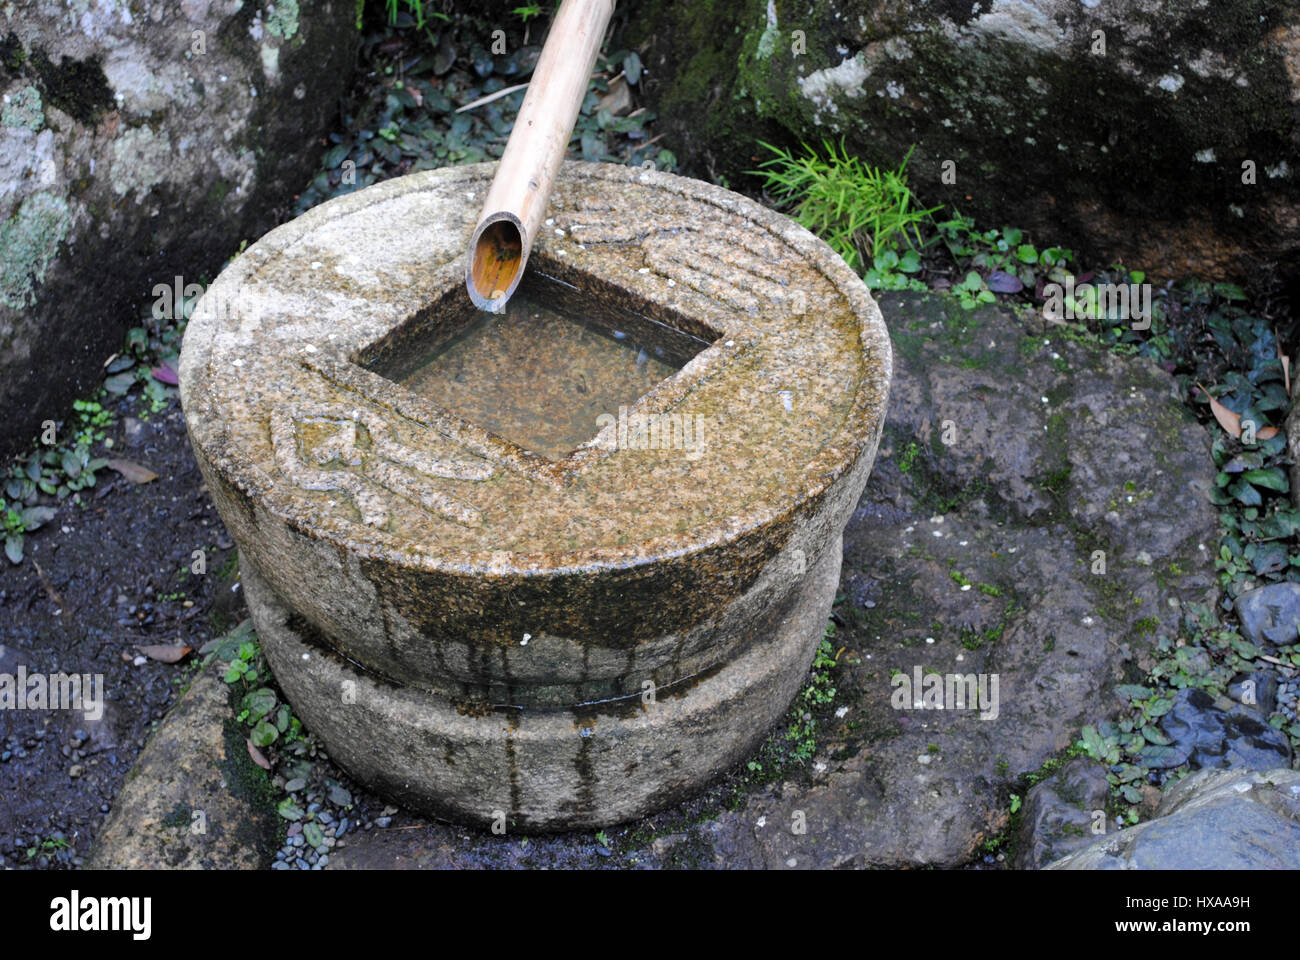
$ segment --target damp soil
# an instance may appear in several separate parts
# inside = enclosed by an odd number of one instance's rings
[[[0,562],[0,674],[101,674],[105,696],[102,718],[66,710],[0,710],[0,867],[75,867],[87,854],[113,800],[152,729],[188,683],[196,657],[170,664],[148,659],[137,665],[138,646],[182,643],[196,649],[245,615],[233,574],[233,546],[212,505],[191,451],[177,400],[146,421],[136,417],[137,397],[118,402],[116,422],[107,434],[114,446],[96,445],[95,456],[129,458],[158,474],[154,481],[137,485],[107,468],[99,473],[96,486],[82,492],[82,507],[65,501],[53,521],[27,539],[23,563]],[[204,548],[206,573],[191,574],[192,551]]]

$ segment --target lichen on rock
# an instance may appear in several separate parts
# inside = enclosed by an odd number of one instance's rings
[[[272,4],[268,5],[266,19],[266,30],[274,36],[287,40],[292,39],[298,31],[299,6],[296,0],[277,0]]]
[[[0,229],[0,302],[13,309],[22,309],[35,301],[35,287],[43,282],[48,265],[56,257],[59,246],[67,236],[70,221],[68,203],[62,198],[46,192],[28,198],[14,215]]]
[[[40,93],[34,86],[23,86],[13,93],[4,95],[4,104],[0,114],[0,125],[8,127],[22,127],[38,133],[45,122]]]
[[[126,133],[113,143],[113,162],[110,172],[110,179],[117,194],[124,196],[135,189],[137,201],[142,199],[152,187],[165,179],[165,170],[171,158],[171,143],[167,133],[156,134],[147,126],[142,126]]]

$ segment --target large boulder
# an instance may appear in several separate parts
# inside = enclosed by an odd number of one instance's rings
[[[1116,258],[1155,274],[1192,272],[1209,278],[1242,274],[1254,258],[1295,264],[1300,256],[1300,185],[1294,165],[1300,138],[1300,14],[1292,4],[1254,0],[1233,4],[1165,4],[1144,0],[994,0],[990,2],[843,0],[776,4],[773,0],[718,0],[710,4],[657,0],[639,5],[630,29],[649,71],[643,85],[687,171],[736,181],[761,158],[755,137],[786,144],[844,138],[849,150],[875,163],[896,166],[915,143],[910,168],[914,187],[928,204],[943,203],[998,226],[1005,222],[1037,232],[1041,239],[1083,249],[1103,263]],[[943,165],[955,162],[955,182],[942,183]],[[1253,183],[1242,182],[1245,161],[1252,161]]]
[[[1300,869],[1300,772],[1280,768],[1265,772],[1237,770],[1202,770],[1180,781],[1162,798],[1156,818],[1119,832],[1068,855],[1045,868],[1053,870],[1199,870]]]
[[[33,0],[0,15],[0,410],[0,455],[13,451],[32,437],[43,419],[58,419],[69,399],[94,392],[106,360],[141,307],[153,299],[154,285],[182,276],[186,285],[211,276],[243,239],[253,240],[281,218],[318,163],[322,139],[350,77],[357,38],[352,0],[331,0],[301,5],[295,0],[183,0],[179,4],[109,0]]]

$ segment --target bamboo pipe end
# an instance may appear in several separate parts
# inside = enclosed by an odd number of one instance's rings
[[[522,279],[526,256],[526,249],[523,225],[517,217],[506,210],[484,217],[471,238],[470,252],[466,267],[466,284],[471,300],[480,309],[495,313],[503,312],[507,303]]]

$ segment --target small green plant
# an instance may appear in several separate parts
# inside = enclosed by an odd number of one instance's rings
[[[910,471],[919,452],[919,447],[917,443],[912,440],[906,447],[898,459],[898,464],[900,471],[905,473]]]
[[[62,837],[44,839],[25,850],[26,859],[31,860],[40,855],[47,855],[62,850],[71,848],[69,842]]]
[[[249,628],[240,628],[215,643],[210,655],[226,664],[224,680],[242,694],[236,719],[250,728],[249,739],[254,746],[264,748],[278,742],[286,746],[301,739],[302,727],[289,706],[272,687],[259,682],[264,677],[270,677],[258,640]]]
[[[927,210],[917,209],[907,181],[906,167],[912,153],[910,149],[896,170],[880,170],[850,155],[845,145],[823,140],[823,156],[805,144],[801,156],[761,141],[760,145],[774,155],[750,173],[761,178],[765,189],[793,206],[793,213],[798,222],[825,240],[854,270],[862,274],[869,256],[877,281],[896,270],[904,274],[920,269],[919,258],[882,259],[877,267],[875,259],[899,248],[913,248],[919,243],[918,228],[938,207]]]
[[[53,508],[42,506],[9,505],[4,499],[0,497],[0,516],[5,543],[4,548],[6,555],[12,564],[16,565],[22,562],[23,558],[25,535],[37,529],[52,518],[55,513]]]
[[[957,298],[962,309],[970,310],[981,304],[996,302],[996,296],[989,288],[984,278],[977,272],[973,270],[968,272],[963,281],[952,289]]]
[[[606,833],[602,830],[595,835],[598,843],[607,848],[611,846],[610,840]]]
[[[255,640],[243,640],[234,651],[234,655],[228,662],[228,667],[223,679],[228,684],[234,684],[242,680],[248,683],[254,683],[258,678],[258,670],[254,662],[260,653],[260,648]]]
[[[533,3],[515,8],[511,11],[514,15],[519,17],[526,23],[530,18],[541,16],[541,5],[537,3]]]
[[[912,275],[919,272],[922,266],[920,255],[917,250],[911,249],[903,252],[901,256],[893,250],[886,250],[873,258],[872,267],[865,272],[863,279],[869,288],[875,290],[926,290],[926,285]]]

